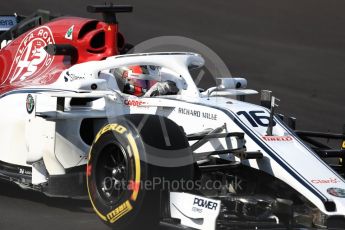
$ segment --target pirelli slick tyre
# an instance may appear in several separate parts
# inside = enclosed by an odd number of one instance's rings
[[[118,118],[101,129],[96,136],[90,150],[87,167],[87,186],[90,200],[95,211],[102,221],[114,229],[133,229],[139,227],[143,229],[158,227],[161,208],[160,191],[169,189],[169,182],[192,180],[194,171],[193,158],[188,142],[182,129],[169,119],[153,115],[127,115]]]

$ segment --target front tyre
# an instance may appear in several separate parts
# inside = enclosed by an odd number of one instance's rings
[[[115,229],[153,228],[158,226],[160,213],[160,191],[161,187],[153,181],[172,180],[189,180],[193,178],[193,158],[186,138],[181,128],[171,121],[165,118],[149,115],[127,115],[116,119],[112,124],[109,124],[102,128],[96,136],[90,150],[87,168],[87,186],[90,200],[95,211],[103,222]],[[184,165],[173,164],[171,153],[178,153],[177,159],[183,154]],[[163,144],[159,140],[153,141],[152,137],[159,138],[160,135],[164,135],[174,139],[168,143],[168,146]],[[168,161],[172,162],[173,168],[163,163],[160,166],[156,159],[164,159],[168,153]],[[164,121],[164,129],[163,131],[161,125]]]

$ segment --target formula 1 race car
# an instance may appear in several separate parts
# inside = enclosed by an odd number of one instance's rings
[[[27,189],[33,189],[53,197],[89,198],[95,212],[104,223],[115,229],[147,228],[162,225],[175,228],[190,229],[327,228],[345,228],[345,181],[344,150],[335,150],[312,138],[345,139],[345,134],[336,134],[295,131],[295,119],[276,114],[276,99],[267,91],[261,92],[262,105],[249,104],[244,101],[246,95],[257,94],[255,90],[246,89],[247,81],[242,78],[219,78],[217,86],[204,90],[197,87],[191,74],[192,70],[202,68],[205,60],[199,54],[177,52],[125,54],[131,47],[119,32],[115,13],[132,11],[130,6],[88,6],[89,12],[102,13],[105,21],[73,17],[56,18],[42,10],[30,17],[3,16],[2,20],[7,21],[0,38],[0,115],[0,177]],[[138,93],[132,93],[130,82],[152,83],[151,87]],[[135,67],[140,67],[141,73],[134,72]],[[326,158],[335,158],[335,164]]]

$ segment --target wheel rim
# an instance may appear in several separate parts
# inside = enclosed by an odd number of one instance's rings
[[[127,191],[129,179],[128,160],[127,155],[124,149],[120,144],[116,143],[111,143],[103,148],[97,162],[95,171],[96,175],[96,184],[97,190],[99,194],[102,198],[106,204],[111,205],[118,203]]]

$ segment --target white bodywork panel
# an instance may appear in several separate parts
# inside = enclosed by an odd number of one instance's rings
[[[26,135],[26,129],[25,129],[27,121],[29,118],[26,109],[25,105],[27,94],[15,94],[10,97],[5,97],[0,100],[1,123],[2,132],[0,132],[0,144],[1,148],[0,153],[0,157],[1,161],[7,162],[13,164],[26,165],[27,148]],[[22,102],[22,106],[18,105]],[[17,104],[13,104],[16,102]]]

